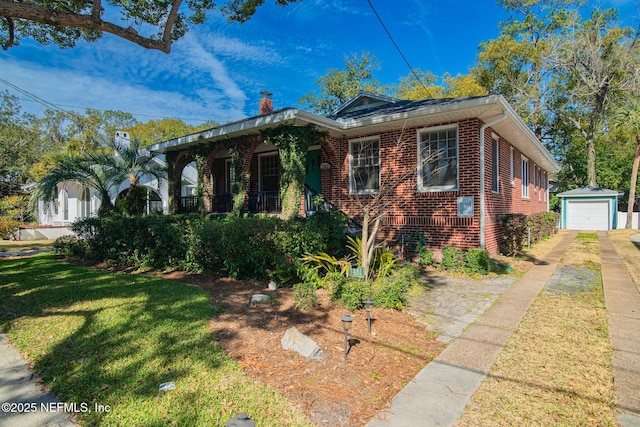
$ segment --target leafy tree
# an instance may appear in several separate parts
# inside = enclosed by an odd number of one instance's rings
[[[178,119],[164,119],[160,120],[152,120],[145,123],[137,123],[132,127],[121,129],[129,131],[132,136],[139,141],[141,147],[146,147],[153,144],[204,130],[212,128],[219,125],[215,122],[210,121],[198,126],[189,125]]]
[[[143,47],[169,53],[173,42],[181,38],[188,30],[189,25],[196,25],[205,22],[207,12],[215,8],[216,4],[210,0],[188,1],[184,6],[182,0],[164,1],[130,2],[119,0],[109,0],[106,5],[100,0],[87,1],[81,0],[67,0],[57,1],[37,0],[30,2],[24,2],[17,0],[0,0],[0,42],[5,50],[18,44],[21,38],[32,38],[43,44],[55,43],[62,48],[74,47],[78,40],[93,41],[97,40],[106,32],[130,41]],[[219,9],[228,16],[229,21],[244,22],[250,19],[264,0],[229,0]],[[284,6],[297,0],[275,0],[276,4]]]
[[[640,103],[636,96],[627,102],[623,107],[616,111],[612,118],[613,126],[623,130],[628,134],[635,143],[635,152],[630,179],[628,206],[628,213],[625,228],[632,229],[632,220],[635,200],[638,172],[640,164]]]
[[[501,33],[498,38],[481,44],[477,65],[472,71],[479,83],[491,93],[504,95],[533,130],[539,140],[553,137],[553,98],[556,88],[552,85],[555,71],[554,57],[557,45],[577,19],[577,9],[585,2],[577,0],[501,0],[497,3],[513,15],[501,25]]]
[[[43,149],[39,135],[32,125],[35,119],[32,115],[23,113],[18,99],[5,91],[0,94],[0,197],[20,193],[20,185],[25,184],[30,176],[29,169],[41,156]]]
[[[440,77],[437,76],[428,71],[424,72],[420,70],[416,70],[415,74],[412,73],[405,77],[401,78],[400,84],[393,90],[396,97],[408,100],[417,100],[431,98],[454,98],[470,96],[482,96],[488,93],[486,89],[480,85],[474,76],[460,74],[453,76],[447,73]]]
[[[383,94],[387,91],[380,86],[379,82],[372,74],[381,67],[376,57],[367,52],[353,53],[345,59],[345,69],[332,68],[328,70],[326,75],[319,78],[314,82],[319,88],[319,92],[312,91],[305,95],[299,100],[299,104],[308,106],[314,113],[329,115],[339,106],[360,92],[365,91],[378,94]]]
[[[584,139],[586,145],[588,182],[590,186],[596,186],[596,142],[609,109],[615,101],[630,96],[637,83],[636,71],[640,66],[640,60],[638,53],[637,38],[638,34],[629,28],[621,28],[614,24],[618,14],[614,8],[603,11],[593,11],[590,19],[577,28],[573,37],[567,40],[558,48],[557,65],[561,70],[560,86],[566,89],[565,102],[559,113],[564,119],[570,121]]]
[[[93,152],[101,148],[103,141],[113,139],[116,131],[133,127],[138,121],[129,113],[108,110],[103,112],[95,110],[87,109],[84,114],[77,113],[73,111],[68,111],[46,109],[43,118],[35,120],[34,125],[39,133],[44,155],[30,168],[31,176],[38,181],[58,160],[62,156]]]

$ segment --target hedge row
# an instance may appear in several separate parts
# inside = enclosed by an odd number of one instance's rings
[[[343,231],[346,221],[345,215],[335,212],[319,212],[309,218],[297,218],[287,221],[274,217],[239,217],[235,216],[203,218],[191,216],[155,216],[133,217],[90,218],[77,221],[72,228],[79,239],[71,241],[67,240],[58,243],[58,247],[67,253],[119,265],[153,269],[185,269],[193,271],[218,272],[226,268],[229,275],[238,278],[263,280],[275,272],[291,269],[304,252],[324,252],[340,254],[345,244]]]
[[[531,238],[531,244],[537,243],[547,237],[556,233],[559,214],[554,212],[540,212],[528,216],[523,214],[512,214],[504,215],[500,218],[501,230],[503,236],[500,249],[503,254],[510,255],[515,255],[521,252],[526,242]]]

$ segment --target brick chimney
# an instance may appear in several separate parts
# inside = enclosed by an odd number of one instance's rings
[[[259,103],[259,114],[262,115],[267,114],[273,112],[273,100],[271,99],[272,93],[271,93],[267,91],[260,92],[262,96]]]

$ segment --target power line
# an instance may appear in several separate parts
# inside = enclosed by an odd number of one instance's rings
[[[3,79],[0,79],[0,82],[8,86],[18,92],[32,99],[36,102],[42,104],[48,108],[64,112],[68,112],[54,104],[42,99],[35,95],[7,81]]]
[[[1,78],[0,82],[8,86],[18,92],[26,96],[32,100],[50,109],[68,113],[70,112],[60,107],[65,107],[73,109],[87,109],[104,112],[113,110],[74,106],[62,104],[55,104],[45,100]],[[184,118],[170,117],[155,115],[132,113],[128,113],[140,117],[144,117],[168,119],[172,119],[186,121],[194,121],[205,122],[211,119],[198,119]]]
[[[432,97],[431,91],[426,87],[420,78],[417,73],[408,61],[404,54],[396,42],[388,29],[370,0],[367,0],[368,3],[387,35],[406,64],[416,79],[424,89],[428,96]]]

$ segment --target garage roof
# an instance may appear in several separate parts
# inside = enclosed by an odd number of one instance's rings
[[[610,189],[605,189],[597,187],[588,186],[567,191],[557,194],[557,197],[596,197],[612,197],[620,195],[618,192]]]

